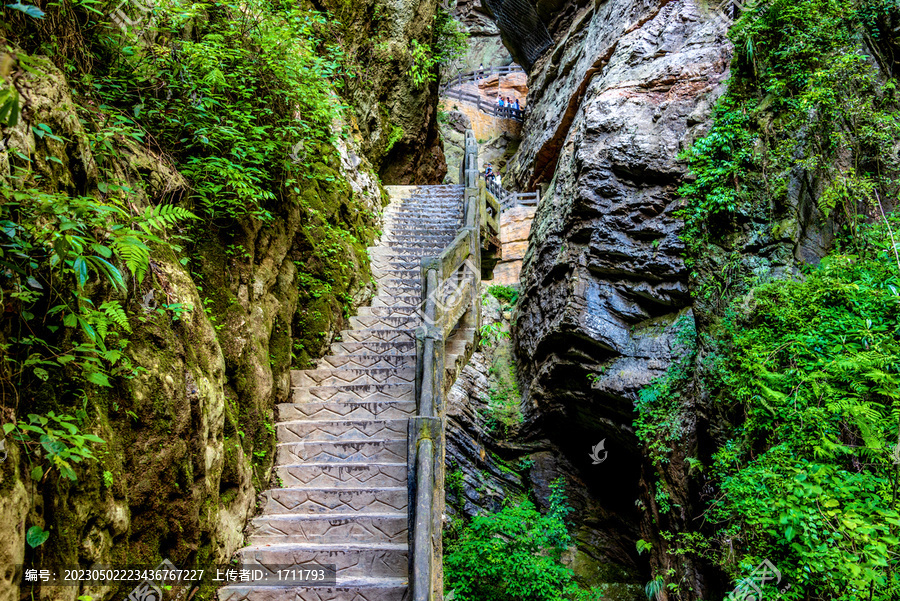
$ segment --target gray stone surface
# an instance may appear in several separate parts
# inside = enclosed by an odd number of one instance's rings
[[[525,187],[548,182],[534,221],[522,276],[523,294],[517,313],[516,343],[535,420],[552,419],[559,430],[575,416],[591,415],[596,426],[609,419],[634,451],[635,441],[627,432],[637,391],[667,369],[672,355],[672,324],[688,307],[687,271],[681,259],[680,222],[673,215],[684,167],[676,156],[703,132],[728,70],[731,49],[725,37],[726,26],[694,2],[664,3],[616,0],[583,8],[566,31],[557,33],[560,42],[533,70],[530,84],[528,133],[510,167],[516,181]]]

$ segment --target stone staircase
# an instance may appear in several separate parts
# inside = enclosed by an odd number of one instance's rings
[[[316,369],[292,372],[293,402],[276,406],[277,431],[276,472],[280,485],[261,494],[262,514],[252,521],[248,546],[238,552],[241,564],[261,564],[273,570],[289,566],[336,565],[336,585],[300,587],[249,582],[220,588],[219,601],[399,601],[408,599],[408,527],[407,438],[408,418],[416,414],[415,389],[416,353],[414,331],[420,323],[421,290],[420,263],[422,257],[439,254],[456,236],[463,218],[463,188],[458,186],[431,186],[414,188],[392,188],[392,201],[385,210],[384,234],[379,244],[369,250],[378,291],[369,307],[362,307],[332,348],[332,354],[320,360]],[[446,347],[450,366],[465,348]]]

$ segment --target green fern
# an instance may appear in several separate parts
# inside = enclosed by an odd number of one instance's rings
[[[132,274],[138,283],[142,282],[149,268],[149,258],[150,248],[141,239],[134,235],[125,235],[116,239],[113,245],[117,254],[121,257]]]
[[[130,325],[124,310],[119,301],[107,301],[100,306],[100,310],[104,311],[105,315],[111,319],[114,323],[127,332],[131,332]]]

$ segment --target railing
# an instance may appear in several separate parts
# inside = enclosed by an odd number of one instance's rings
[[[538,204],[540,199],[540,195],[539,191],[527,193],[512,192],[505,189],[493,178],[485,178],[485,187],[488,193],[499,203],[500,211],[505,211],[515,206],[522,205],[534,206]]]
[[[513,73],[525,73],[524,69],[515,63],[507,66],[493,66],[486,68],[481,68],[470,72],[457,74],[457,76],[451,78],[441,86],[441,93],[445,89],[455,86],[460,86],[464,83],[480,81],[490,75],[496,74],[501,75],[507,75]]]
[[[446,344],[453,334],[474,333],[480,322],[481,242],[483,232],[496,236],[498,204],[489,202],[484,186],[480,184],[477,163],[478,147],[473,132],[467,130],[464,159],[460,167],[460,181],[465,185],[464,202],[464,225],[454,240],[436,257],[422,259],[423,325],[416,330],[416,390],[417,414],[409,420],[408,444],[410,535],[410,583],[412,601],[434,601],[441,598],[443,586],[441,529],[442,525],[445,439],[444,431],[445,413],[444,398],[446,375]]]
[[[486,100],[481,95],[454,89],[447,89],[441,92],[442,97],[458,99],[469,104],[473,104],[477,106],[479,111],[501,118],[519,121],[524,121],[525,117],[525,113],[524,109],[517,109],[509,107],[500,107],[497,103]]]

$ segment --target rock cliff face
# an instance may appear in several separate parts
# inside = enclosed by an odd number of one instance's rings
[[[409,51],[412,39],[429,46],[434,36],[432,23],[438,7],[438,0],[370,0],[363,2],[346,2],[342,0],[307,0],[310,7],[332,14],[339,22],[336,41],[356,65],[358,71],[347,75],[341,92],[353,107],[352,129],[359,136],[361,150],[371,162],[385,184],[435,184],[443,182],[446,166],[436,120],[437,106],[437,81],[419,85],[408,75],[414,60]]]
[[[643,460],[631,427],[637,391],[667,370],[678,350],[674,340],[678,318],[692,319],[678,220],[672,215],[678,205],[676,192],[686,170],[677,155],[707,128],[712,104],[725,88],[731,49],[726,34],[728,24],[696,2],[616,0],[609,2],[538,2],[538,8],[556,42],[534,65],[530,75],[526,134],[509,170],[520,190],[541,186],[544,193],[533,224],[522,276],[522,295],[516,315],[515,343],[521,369],[526,415],[524,435],[548,438],[556,444],[594,501],[626,525],[614,534],[596,523],[596,536],[618,538],[627,559],[607,557],[613,564],[642,566],[633,546],[639,529]],[[593,465],[588,453],[602,439],[610,456],[601,465]]]
[[[466,72],[474,70],[481,66],[485,67],[510,64],[513,60],[509,52],[503,44],[498,27],[489,14],[482,0],[459,0],[453,8],[451,13],[454,19],[464,25],[469,36],[467,43],[468,47],[466,54],[445,69],[444,74],[447,79],[459,72]]]
[[[170,251],[152,254],[152,275],[120,292],[95,290],[94,297],[120,301],[133,322],[126,355],[141,372],[105,390],[95,386],[75,408],[67,380],[29,391],[19,406],[19,413],[86,412],[81,424],[106,442],[94,450],[98,460],[79,464],[75,482],[48,473],[38,484],[29,474],[22,447],[6,440],[10,459],[0,463],[0,538],[3,549],[0,559],[36,567],[75,565],[153,565],[165,557],[180,567],[225,562],[243,543],[243,528],[255,509],[256,489],[268,483],[273,447],[273,405],[289,396],[292,344],[306,342],[313,353],[343,324],[342,305],[332,293],[313,299],[299,283],[300,271],[332,278],[337,292],[358,304],[368,297],[367,263],[361,262],[350,245],[333,251],[351,267],[343,279],[313,252],[309,241],[320,233],[299,202],[286,202],[271,226],[248,220],[229,228],[207,228],[192,246],[193,261],[181,260]],[[128,201],[139,212],[152,203],[185,198],[188,184],[167,158],[133,142],[117,140],[117,161],[100,168],[87,138],[91,133],[64,75],[47,60],[40,60],[41,75],[29,76],[28,114],[30,121],[45,124],[65,142],[35,137],[26,121],[8,132],[10,153],[0,153],[0,185],[10,173],[11,155],[64,157],[66,161],[40,161],[34,166],[40,180],[88,196],[97,194],[102,181],[120,182],[135,191]],[[337,156],[318,164],[336,183],[313,182],[303,200],[364,240],[373,235],[375,211],[381,208],[381,193],[373,173],[357,173],[350,148],[341,146]],[[37,551],[26,548],[25,531],[36,525],[51,535]],[[72,600],[80,594],[78,586],[44,589],[44,597]],[[0,329],[0,343],[5,347],[18,326],[8,317]],[[0,599],[19,598],[12,582],[0,579]],[[117,591],[113,585],[90,592],[97,600]],[[2,422],[13,421],[13,410],[3,407]],[[184,307],[175,318],[163,306]]]

